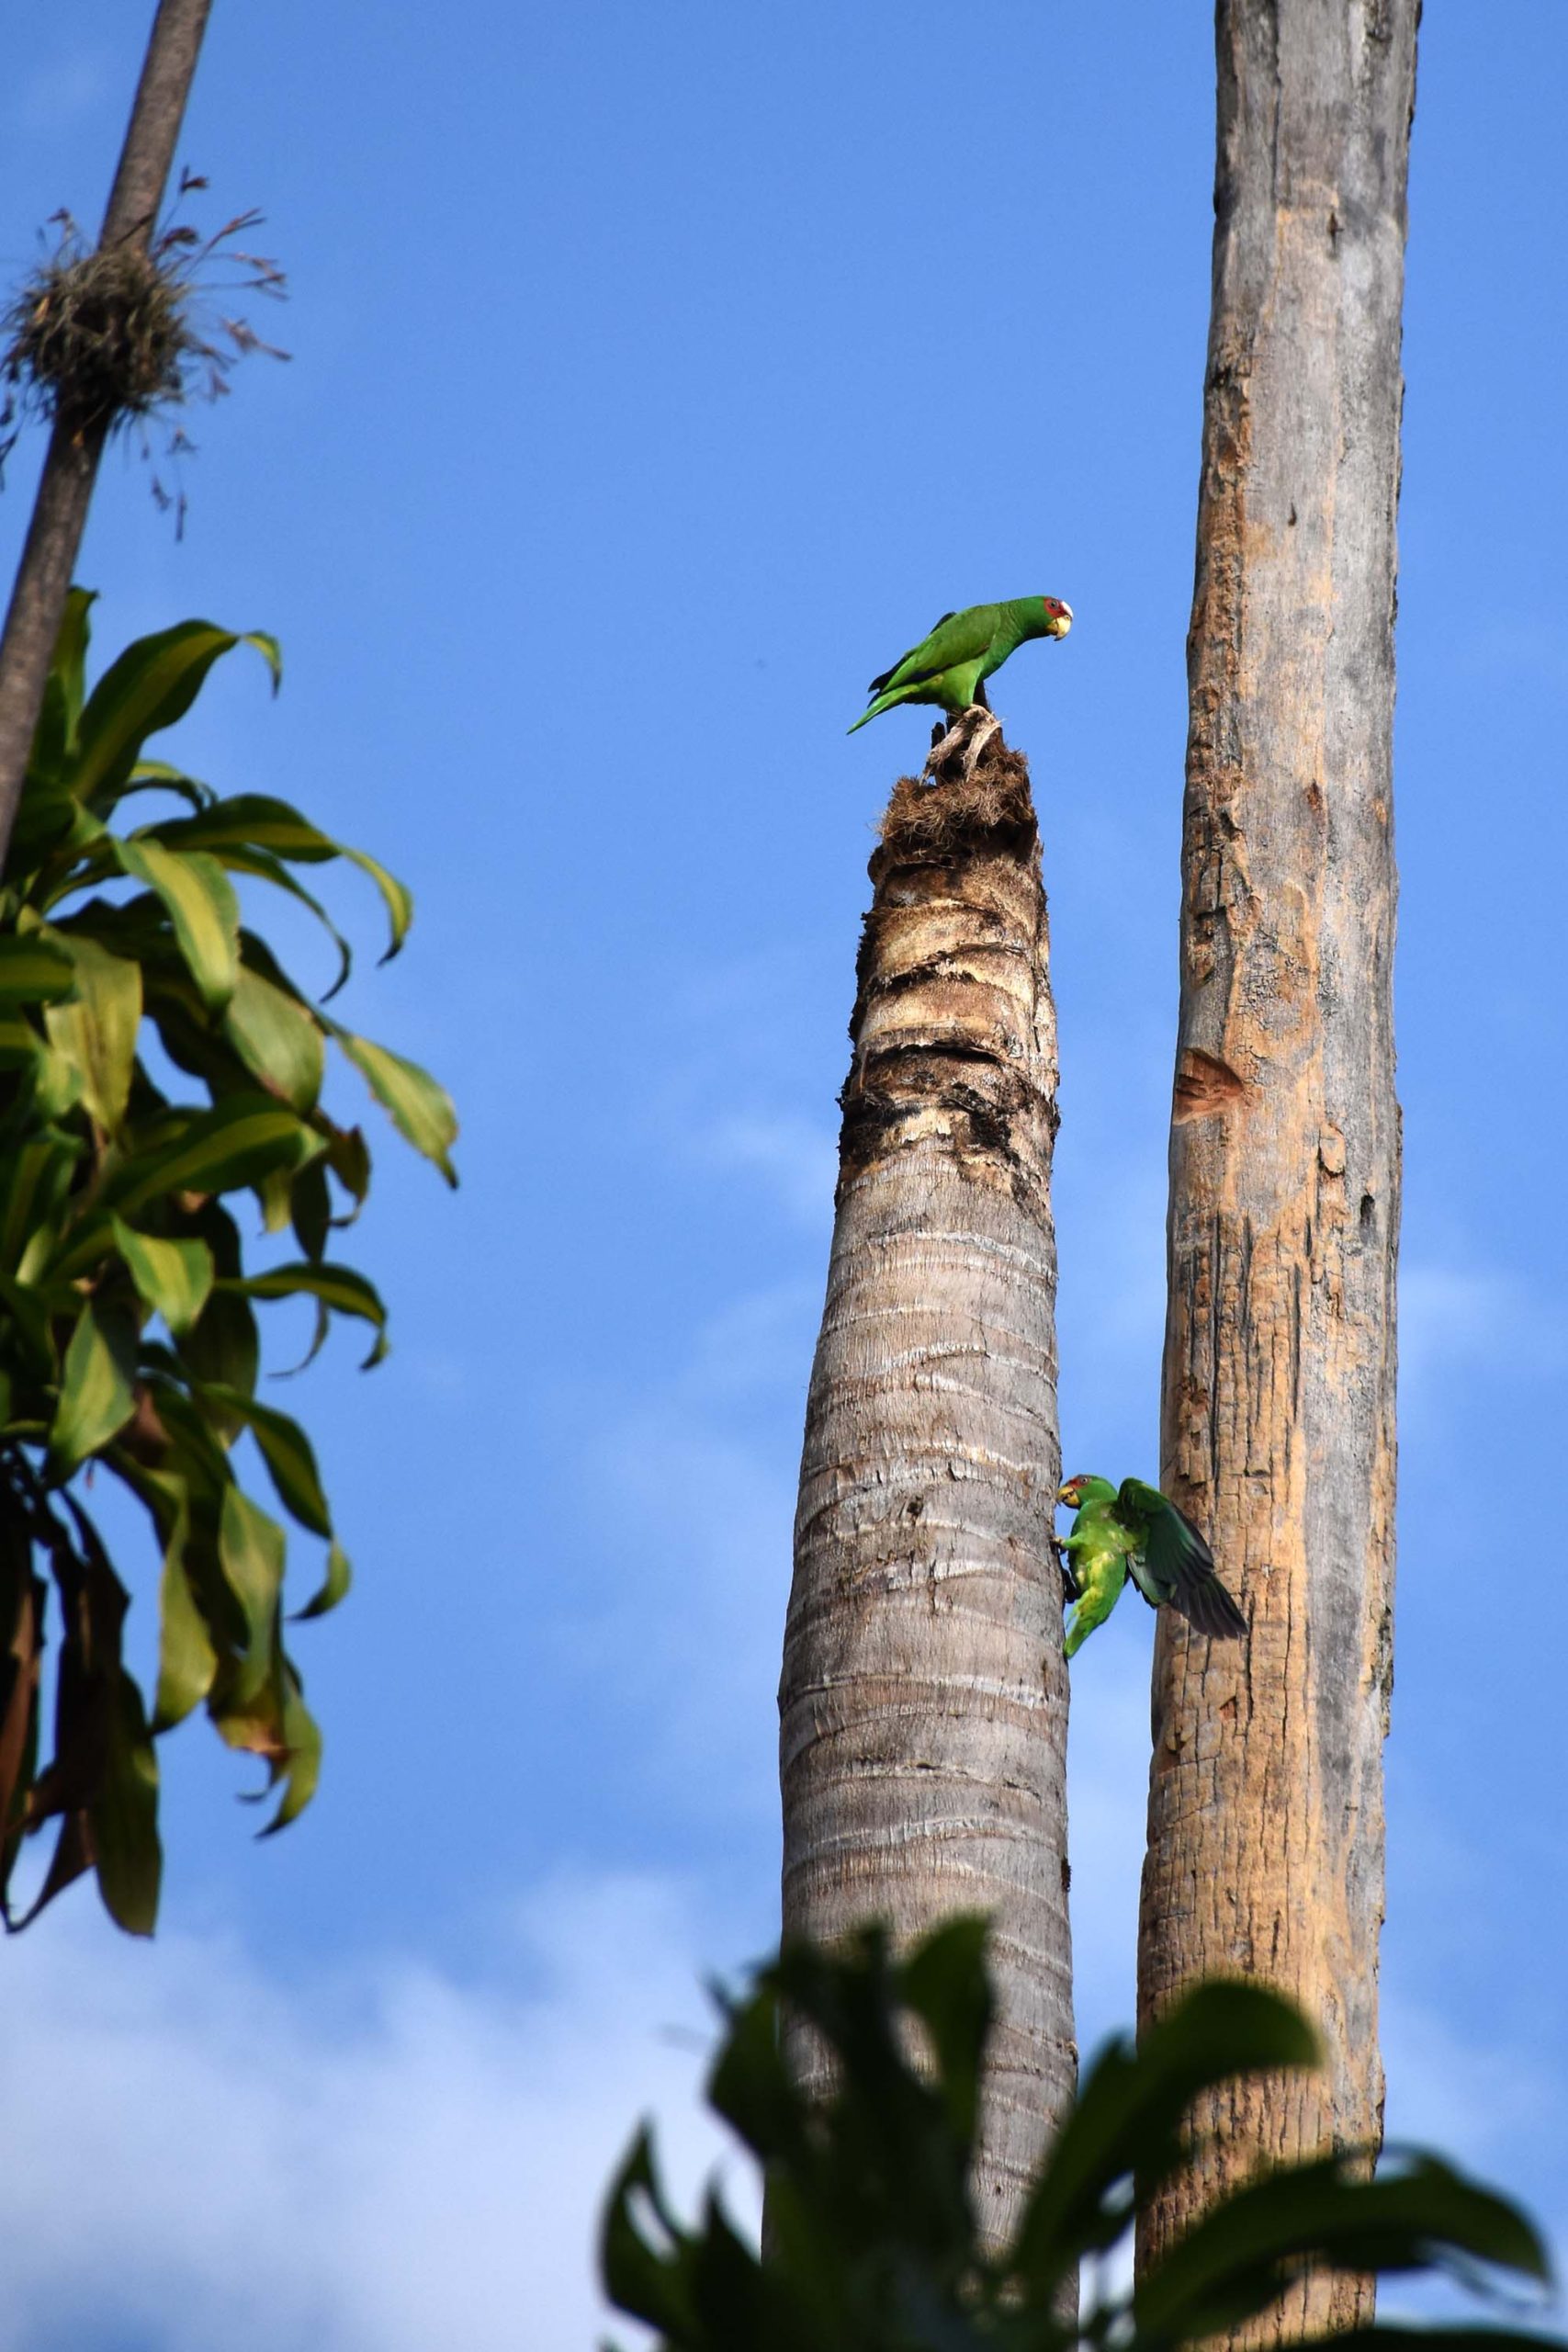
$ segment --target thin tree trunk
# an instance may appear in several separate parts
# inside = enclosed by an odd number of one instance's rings
[[[109,423],[83,427],[63,412],[54,425],[0,643],[0,864],[5,859],[42,704],[49,668],[70,588]],[[102,231],[100,247],[124,243],[147,249],[170,169],[212,0],[160,0]]]
[[[1050,1544],[1059,1465],[1055,1327],[1055,1257],[1049,1191],[1057,1069],[1045,910],[1027,769],[986,714],[973,712],[932,755],[932,784],[899,783],[870,868],[875,892],[861,950],[828,1296],[810,1388],[781,1694],[784,1933],[829,1939],[877,1917],[906,1940],[956,1912],[990,1914],[998,2007],[976,2177],[984,2227],[999,2237],[1076,2086],[1066,1859],[1066,1678],[1061,1652],[1061,1583]]]
[[[1378,2140],[1382,2114],[1375,1980],[1383,1899],[1382,1757],[1390,1696],[1394,1474],[1394,1283],[1400,1174],[1390,993],[1394,921],[1391,782],[1401,310],[1417,0],[1219,0],[1216,226],[1193,623],[1163,1405],[1163,1482],[1210,1532],[1219,1564],[1252,1614],[1248,1645],[1212,1646],[1163,1615],[1153,1672],[1154,1750],[1140,1932],[1140,2012],[1146,2018],[1192,1979],[1224,1970],[1260,1975],[1292,1991],[1323,2027],[1329,2060],[1323,2076],[1241,2090],[1203,2119],[1219,2142],[1144,2220],[1145,2260],[1222,2185],[1269,2158]],[[1310,2278],[1248,2340],[1348,2324],[1371,2309],[1371,2282]]]

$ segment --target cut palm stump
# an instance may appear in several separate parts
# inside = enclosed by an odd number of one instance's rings
[[[1000,2240],[1075,2088],[1064,1788],[1068,1698],[1052,1516],[1059,1473],[1055,1319],[1056,1263],[1049,1191],[1058,1065],[1039,842],[1026,766],[987,710],[969,708],[939,733],[923,776],[897,783],[870,868],[875,892],[862,941],[827,1300],[808,1399],[781,1695],[784,1934],[829,1940],[879,1918],[905,1943],[956,1912],[989,1914],[998,2013],[985,2088],[976,2185],[987,2235]],[[792,2058],[808,2077],[820,2056],[797,2034]]]

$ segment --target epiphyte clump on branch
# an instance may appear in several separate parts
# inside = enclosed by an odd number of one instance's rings
[[[1067,1539],[1057,1546],[1075,1604],[1067,1623],[1064,1650],[1069,1658],[1113,1610],[1129,1573],[1150,1607],[1171,1606],[1197,1630],[1213,1639],[1240,1638],[1247,1633],[1247,1621],[1219,1578],[1207,1540],[1190,1520],[1159,1489],[1134,1477],[1124,1480],[1119,1489],[1104,1477],[1078,1475],[1058,1488],[1057,1500],[1076,1512]]]
[[[1000,603],[980,605],[943,615],[926,638],[870,684],[871,706],[848,731],[852,733],[886,709],[907,703],[937,705],[953,714],[977,703],[987,708],[983,683],[1023,643],[1032,639],[1061,639],[1069,632],[1073,617],[1070,606],[1054,596],[1029,596]]]

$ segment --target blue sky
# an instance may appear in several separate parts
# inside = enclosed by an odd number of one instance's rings
[[[950,605],[1032,591],[1072,600],[1071,645],[1018,658],[996,695],[1041,801],[1064,1055],[1058,1177],[1064,1438],[1073,1465],[1154,1469],[1188,614],[1211,226],[1212,61],[1206,10],[980,0],[964,24],[929,0],[720,4],[319,7],[218,8],[181,155],[212,179],[204,219],[259,204],[293,299],[262,322],[295,357],[246,363],[231,401],[196,417],[184,543],[152,507],[134,450],[107,463],[85,554],[101,650],[195,613],[283,638],[283,696],[234,657],[183,733],[186,764],[228,788],[280,790],[412,882],[420,915],[403,959],[353,984],[355,1023],[436,1068],[463,1114],[458,1195],[388,1143],[356,1254],[391,1302],[395,1354],[363,1379],[343,1344],[289,1400],[310,1413],[359,1577],[349,1605],[299,1644],[329,1744],[322,1794],[299,1828],[256,1848],[235,1767],[199,1724],[165,1742],[165,1928],[151,1950],[117,1942],[82,1891],[0,1958],[10,2249],[0,2352],[410,2351],[443,2341],[566,2352],[593,2340],[586,2242],[600,2183],[639,2109],[656,2107],[687,2179],[710,2146],[691,2108],[701,1973],[760,1952],[776,1919],[775,1689],[799,1424],[829,1238],[834,1122],[871,825],[924,727],[898,713],[846,741],[863,681]],[[1568,466],[1562,432],[1568,16],[1547,0],[1482,13],[1431,0],[1424,21],[1412,194],[1397,754],[1400,1081],[1405,1117],[1401,1546],[1383,1981],[1391,2130],[1434,2135],[1568,2225],[1556,1470],[1568,1393],[1562,951]],[[20,30],[0,112],[0,262],[14,276],[54,208],[99,215],[148,12],[82,0]],[[1086,2045],[1130,2014],[1150,1621],[1129,1607],[1077,1665],[1071,1795],[1080,2028]],[[0,507],[7,560],[24,526],[34,459],[18,452]],[[377,910],[351,875],[334,902],[369,940]],[[1516,1476],[1526,1493],[1498,1549],[1483,1539]]]

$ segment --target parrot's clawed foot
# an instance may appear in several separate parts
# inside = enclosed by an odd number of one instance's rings
[[[1000,721],[983,705],[972,704],[949,718],[945,728],[933,730],[933,745],[925,766],[929,781],[944,784],[969,783],[977,764],[1001,733]]]

